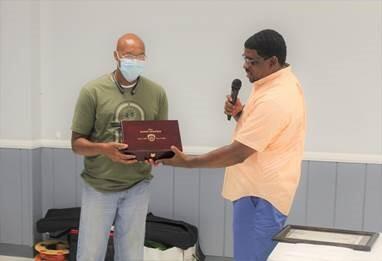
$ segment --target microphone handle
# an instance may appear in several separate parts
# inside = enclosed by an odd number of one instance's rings
[[[232,90],[231,95],[232,100],[231,103],[232,104],[234,105],[235,104],[237,99],[238,93],[237,91]],[[231,120],[231,116],[233,115],[227,115],[227,120],[231,121],[229,120]]]

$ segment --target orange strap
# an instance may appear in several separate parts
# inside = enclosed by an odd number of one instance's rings
[[[66,261],[65,256],[63,255],[48,255],[40,254],[35,257],[35,261]]]
[[[69,254],[69,248],[68,243],[64,241],[54,240],[47,240],[40,242],[35,245],[35,250],[44,256],[50,256],[48,255],[55,256],[63,256]],[[50,249],[46,248],[49,246],[53,246],[54,249]]]

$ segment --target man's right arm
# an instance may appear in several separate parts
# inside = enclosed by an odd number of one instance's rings
[[[103,154],[103,149],[104,143],[95,143],[90,141],[86,135],[84,135],[74,132],[72,132],[71,144],[73,152],[80,155],[85,156],[96,156],[100,154]]]
[[[75,108],[72,126],[72,139],[71,137],[72,150],[76,153],[83,156],[91,156],[104,155],[114,162],[117,162],[125,164],[129,164],[137,162],[134,155],[126,155],[119,150],[127,148],[128,145],[114,142],[95,142],[90,139],[91,130],[93,129],[96,116],[96,100],[91,93],[88,88],[82,88]]]
[[[117,162],[125,164],[129,164],[137,162],[134,155],[128,155],[121,152],[120,150],[128,147],[128,144],[116,143],[117,142],[99,143],[90,141],[89,138],[85,135],[74,132],[72,132],[72,136],[71,140],[72,150],[77,154],[84,156],[91,156],[104,155],[110,159],[114,162]]]

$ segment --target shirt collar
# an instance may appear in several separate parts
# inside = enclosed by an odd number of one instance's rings
[[[286,64],[287,66],[265,77],[259,80],[254,82],[254,87],[257,88],[255,87],[259,88],[270,83],[271,82],[276,79],[283,75],[290,73],[291,69],[291,66],[288,64]]]
[[[140,79],[140,77],[138,77],[137,81],[131,85],[125,86],[125,88],[124,89],[116,79],[115,76],[115,72],[112,72],[111,75],[110,74],[112,80],[115,85],[119,90],[121,94],[124,94],[125,91],[130,91],[131,94],[134,94],[137,86]]]

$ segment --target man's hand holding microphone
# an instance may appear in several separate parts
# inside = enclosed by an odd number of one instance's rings
[[[241,82],[239,79],[235,79],[232,83],[231,88],[231,95],[227,95],[226,97],[227,97],[224,108],[224,112],[227,116],[227,119],[230,120],[232,115],[234,117],[236,121],[239,119],[244,106],[245,105],[242,105],[240,100],[237,96],[241,87]]]

